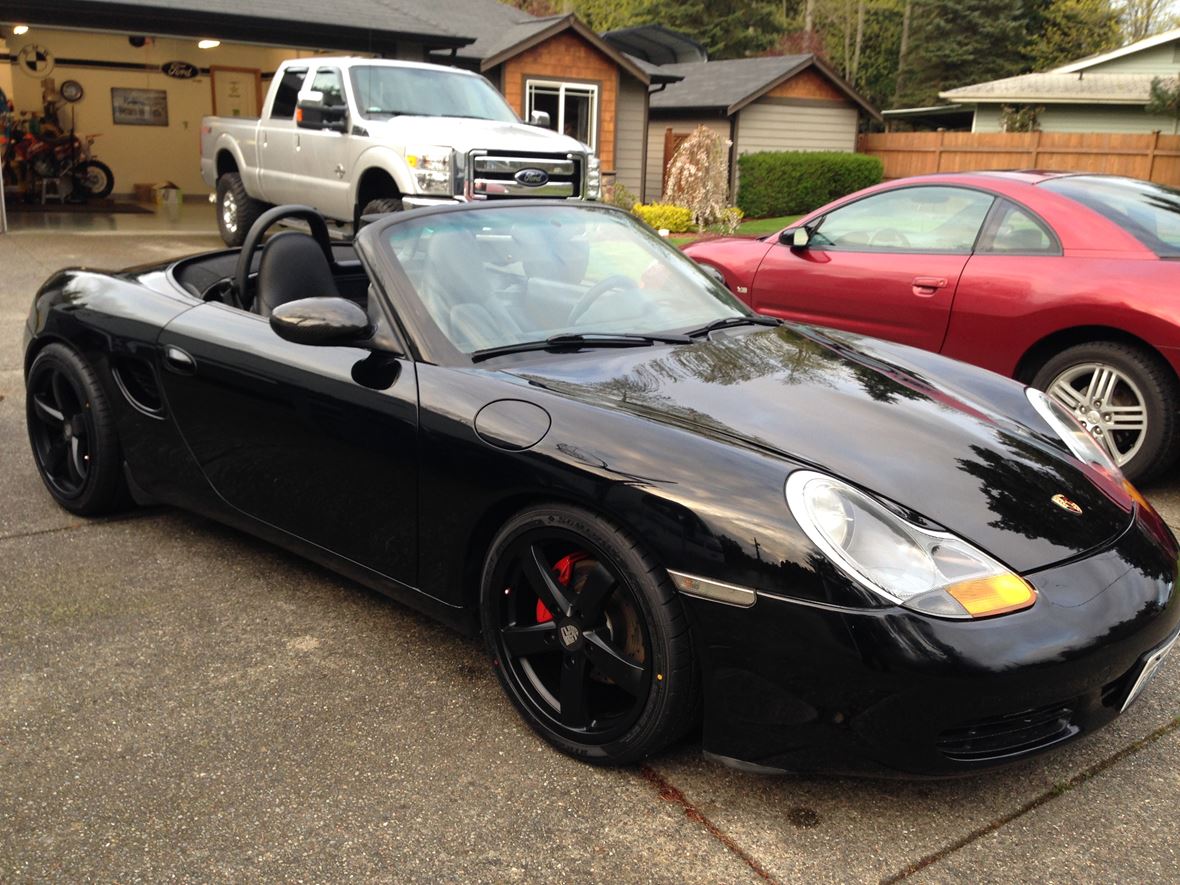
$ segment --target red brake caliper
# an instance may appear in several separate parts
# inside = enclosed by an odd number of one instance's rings
[[[564,587],[568,587],[571,581],[573,567],[576,562],[586,558],[587,554],[579,552],[567,555],[556,562],[553,568],[559,583]],[[553,615],[541,599],[537,599],[536,616],[537,623],[545,623],[553,620]]]

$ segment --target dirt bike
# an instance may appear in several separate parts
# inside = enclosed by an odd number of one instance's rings
[[[71,132],[58,138],[44,138],[26,132],[23,139],[16,144],[16,152],[21,161],[36,177],[43,178],[71,179],[76,191],[84,197],[105,198],[112,192],[114,179],[111,169],[104,163],[94,158],[91,150],[97,134],[80,137]]]

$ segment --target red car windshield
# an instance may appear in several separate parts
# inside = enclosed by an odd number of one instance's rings
[[[1161,257],[1180,258],[1180,191],[1150,182],[1111,176],[1068,176],[1045,181],[1041,186],[1091,208],[1120,226]]]

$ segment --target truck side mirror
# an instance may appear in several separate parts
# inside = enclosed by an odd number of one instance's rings
[[[534,110],[530,112],[529,121],[529,125],[545,128],[551,128],[551,118],[547,111]]]
[[[299,94],[296,108],[295,117],[298,128],[346,132],[348,127],[348,112],[347,105],[325,104],[323,92],[309,91]]]

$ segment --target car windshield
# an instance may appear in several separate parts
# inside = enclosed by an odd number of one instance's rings
[[[351,77],[358,108],[367,117],[396,116],[400,115],[473,118],[504,122],[519,122],[515,113],[496,90],[484,78],[466,73],[427,68],[380,65],[363,65],[351,68]]]
[[[1120,226],[1161,257],[1180,258],[1180,191],[1150,182],[1110,176],[1070,176],[1047,180],[1040,186],[1074,200],[1096,211]]]
[[[553,206],[535,205],[435,213],[406,219],[389,228],[384,237],[434,323],[458,350],[467,354],[551,339],[555,336],[640,336],[695,329],[717,321],[747,316],[751,313],[722,285],[632,217],[616,210],[583,205]]]

